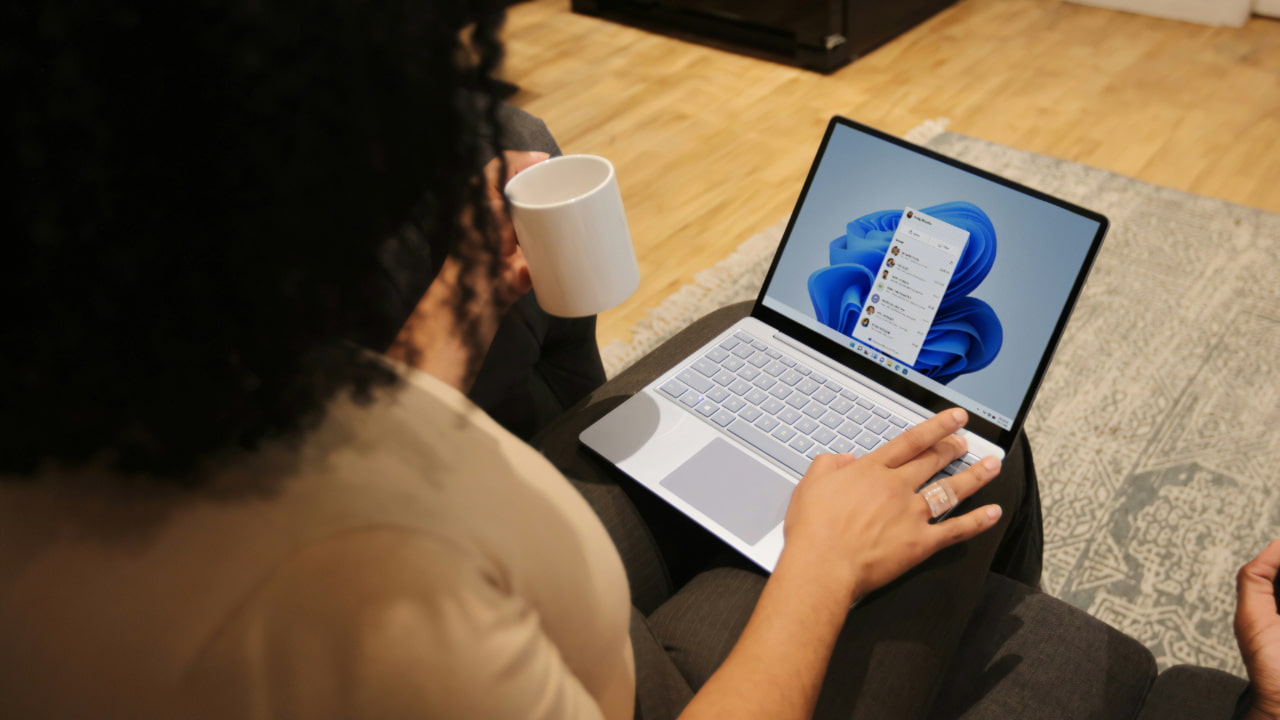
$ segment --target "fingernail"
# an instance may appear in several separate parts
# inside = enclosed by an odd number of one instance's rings
[[[993,522],[997,521],[1002,515],[1002,510],[1000,506],[996,505],[987,506],[986,513],[989,519]]]
[[[958,426],[963,426],[966,419],[966,413],[961,409],[957,408],[952,410],[950,414],[954,422]]]
[[[985,469],[994,472],[999,470],[1001,466],[1000,461],[993,457],[986,457],[981,462]]]

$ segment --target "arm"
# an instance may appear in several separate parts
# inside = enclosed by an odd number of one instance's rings
[[[914,489],[966,451],[963,439],[953,434],[967,421],[963,411],[953,410],[934,417],[881,448],[861,458],[827,455],[817,458],[796,489],[785,519],[786,547],[743,634],[723,665],[705,684],[681,717],[690,720],[715,717],[752,718],[806,718],[811,715],[834,643],[852,603],[861,596],[885,584],[945,546],[970,538],[993,526],[1000,517],[999,506],[988,506],[931,526],[928,505]],[[959,498],[967,497],[998,474],[999,462],[991,457],[950,480]]]
[[[1236,636],[1255,694],[1252,706],[1244,716],[1245,720],[1280,720],[1280,610],[1277,606],[1275,584],[1280,568],[1280,539],[1270,543],[1257,557],[1241,568],[1237,577],[1238,585],[1237,607],[1234,626]]]

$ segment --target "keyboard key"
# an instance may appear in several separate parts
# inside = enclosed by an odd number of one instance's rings
[[[855,443],[868,450],[872,450],[876,447],[880,439],[876,436],[868,432],[864,432],[855,439]]]
[[[855,408],[846,415],[853,421],[860,424],[864,423],[871,418],[871,414],[858,408]]]
[[[803,474],[808,468],[810,461],[806,458],[796,453],[782,443],[787,441],[779,442],[757,428],[746,422],[740,420],[728,426],[728,431],[741,439],[745,442],[799,474]]]
[[[688,386],[678,380],[673,378],[663,385],[661,389],[666,393],[673,398],[678,398],[687,391],[689,390]]]
[[[730,397],[723,402],[723,407],[731,412],[736,414],[746,406],[746,401],[739,397]]]
[[[754,368],[762,368],[770,362],[769,358],[765,354],[757,353],[749,358],[747,362]]]
[[[843,390],[839,392],[841,396],[851,401],[857,401],[859,398],[859,396],[853,393],[848,390]]]
[[[831,380],[827,380],[826,385],[829,388],[834,392],[838,393],[842,393],[844,390],[843,386]]]
[[[747,401],[753,405],[759,405],[768,399],[768,394],[757,388],[751,388],[744,396]]]
[[[741,341],[746,343],[750,343],[754,338],[746,332],[738,331],[734,333],[733,337]]]
[[[826,412],[826,408],[819,404],[814,402],[809,402],[802,410],[803,414],[814,419],[818,419]]]
[[[836,434],[827,428],[819,428],[814,432],[812,436],[815,441],[824,445],[827,445],[836,439]]]
[[[854,407],[854,403],[851,401],[843,397],[837,397],[831,404],[832,410],[841,414],[844,414]]]
[[[761,409],[765,412],[771,415],[776,415],[786,407],[782,402],[775,398],[769,397],[771,398],[766,398],[765,402],[761,405]]]
[[[778,419],[787,424],[792,425],[802,417],[798,410],[791,408],[784,408],[777,413]]]
[[[741,341],[731,336],[720,343],[719,347],[727,351],[732,349],[741,343]]]
[[[778,358],[778,362],[789,368],[795,366],[797,362],[784,355]]]
[[[947,466],[946,470],[951,474],[955,474],[963,471],[969,468],[973,463],[965,458],[960,458]]]
[[[768,390],[777,384],[777,380],[771,377],[766,374],[762,374],[753,380],[753,384],[757,387],[763,390]]]
[[[696,361],[692,366],[696,370],[703,375],[707,377],[711,377],[720,371],[719,365],[705,357]]]
[[[877,417],[870,420],[864,425],[865,429],[877,434],[879,434],[889,427],[889,424],[885,421]]]
[[[816,458],[817,455],[821,454],[825,451],[821,445],[816,443],[803,454],[810,459]]]
[[[847,453],[853,450],[854,444],[846,438],[837,438],[834,442],[830,444],[830,448],[833,452],[842,454]]]
[[[892,415],[889,411],[882,408],[877,407],[872,409],[873,414],[881,418],[886,419]]]
[[[786,403],[797,410],[804,408],[810,402],[807,397],[799,393],[791,393],[785,400]]]
[[[727,386],[735,380],[737,379],[733,374],[725,370],[721,370],[712,377],[715,382],[722,386]]]
[[[904,430],[892,426],[881,434],[884,439],[891,440],[902,434]]]
[[[811,395],[821,387],[811,380],[806,378],[797,385],[797,390],[807,396]]]
[[[773,430],[770,435],[784,442],[788,441],[796,435],[796,431],[788,425],[780,425]]]
[[[765,352],[770,358],[774,359],[778,359],[782,357],[781,353],[776,350],[770,348],[765,350]]]
[[[690,369],[686,369],[679,374],[677,378],[698,392],[703,393],[710,389],[713,385],[709,380]]]
[[[778,419],[775,418],[768,415],[763,415],[754,421],[754,425],[767,432],[773,430],[779,423]]]
[[[722,367],[732,372],[736,372],[746,365],[744,361],[736,357],[730,357],[721,362]]]
[[[761,373],[761,371],[753,366],[748,365],[737,371],[739,376],[746,380],[751,381],[756,379]]]
[[[888,419],[889,422],[899,428],[906,428],[908,424],[906,420],[902,418],[895,415],[891,415]]]
[[[830,390],[824,387],[823,387],[816,390],[812,396],[814,400],[824,405],[827,405],[837,398],[836,394]]]
[[[715,413],[718,409],[718,407],[715,403],[705,400],[694,409],[694,410],[705,417],[709,417]]]
[[[703,400],[703,396],[697,392],[687,392],[680,398],[680,402],[685,405],[692,408],[693,407]]]
[[[730,352],[740,358],[746,359],[755,354],[755,351],[749,344],[743,343],[731,350]]]
[[[780,381],[790,386],[796,386],[801,380],[803,376],[793,370],[788,370],[782,374],[779,378]]]
[[[786,398],[793,393],[792,389],[782,384],[777,384],[771,388],[768,393],[781,400]]]
[[[820,423],[828,428],[834,429],[840,426],[844,421],[843,417],[831,411],[827,411],[820,419]]]
[[[828,379],[824,376],[816,372],[815,372],[809,377],[820,385],[826,384]]]
[[[810,418],[806,417],[803,417],[796,422],[794,426],[798,431],[807,435],[813,432],[818,426],[817,422]]]
[[[786,371],[786,367],[780,362],[772,362],[762,368],[765,373],[772,377],[776,378]]]
[[[705,357],[716,363],[720,363],[730,356],[728,352],[724,349],[717,347],[708,352]]]
[[[722,402],[729,397],[729,393],[725,388],[719,387],[714,387],[705,393],[706,397],[718,403]]]
[[[728,386],[730,391],[738,395],[744,395],[753,390],[752,385],[749,383],[739,378],[735,378],[733,382]]]
[[[711,417],[711,421],[723,427],[727,426],[737,418],[733,413],[726,409],[722,409]]]
[[[812,373],[811,369],[803,364],[797,364],[794,369],[802,375],[808,376]]]
[[[748,421],[754,421],[763,415],[762,411],[758,408],[750,405],[747,405],[737,412],[739,416]]]
[[[768,346],[762,342],[758,340],[754,340],[751,344],[754,349],[761,352],[768,350]]]
[[[788,446],[800,452],[807,450],[813,445],[813,441],[810,439],[799,434],[788,443]]]
[[[861,432],[861,427],[852,422],[845,422],[836,430],[842,435],[847,438],[852,440],[854,438]]]
[[[864,398],[859,398],[855,401],[858,406],[868,410],[870,410],[875,407],[874,403]]]

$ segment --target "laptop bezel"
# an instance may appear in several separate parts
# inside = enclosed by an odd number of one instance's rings
[[[931,411],[936,412],[952,407],[954,403],[912,382],[855,352],[852,348],[839,345],[830,338],[764,305],[765,296],[830,141],[837,127],[841,125],[895,145],[1066,210],[1099,224],[1094,236],[1010,428],[1006,430],[979,415],[971,413],[968,429],[1009,451],[1020,432],[1098,253],[1110,223],[1103,215],[997,175],[841,116],[834,116],[830,121],[750,314],[787,335],[854,371]]]

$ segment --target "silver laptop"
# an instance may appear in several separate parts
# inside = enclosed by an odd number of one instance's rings
[[[1018,433],[1109,224],[1105,217],[837,116],[831,121],[752,312],[583,432],[580,441],[638,482],[704,526],[766,570],[773,570],[783,546],[782,522],[792,490],[815,455],[825,452],[867,453],[936,412],[951,406],[966,407],[972,419],[964,432],[971,452],[941,473],[951,475],[986,455],[1005,456]]]

